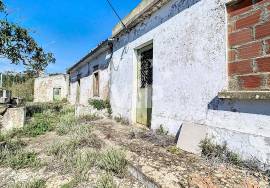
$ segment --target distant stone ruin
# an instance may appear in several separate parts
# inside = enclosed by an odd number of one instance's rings
[[[0,88],[0,130],[1,132],[5,132],[15,128],[20,128],[24,126],[26,116],[26,112],[25,107],[21,107],[22,101],[22,99],[16,98],[12,98],[11,95],[11,91]]]

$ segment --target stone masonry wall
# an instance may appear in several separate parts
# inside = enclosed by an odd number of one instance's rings
[[[62,75],[55,75],[51,76],[41,77],[35,79],[34,88],[34,102],[52,102],[53,100],[53,88],[61,88],[61,99],[67,98],[68,96],[69,81],[69,77],[66,75],[60,74]]]
[[[270,0],[257,1],[245,0],[237,4],[233,5],[227,7],[228,13],[228,43],[229,47],[228,52],[228,60],[229,62],[228,71],[230,79],[229,88],[231,90],[270,90]]]

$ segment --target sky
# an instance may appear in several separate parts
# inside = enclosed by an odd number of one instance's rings
[[[47,73],[62,73],[64,72],[89,52],[93,48],[102,41],[109,37],[110,37],[112,29],[119,21],[105,0],[46,0],[3,0],[8,9],[9,15],[8,19],[30,30],[31,34],[40,45],[48,52],[52,52],[56,58],[56,63],[48,66]],[[141,0],[110,0],[118,13],[122,18],[128,14]],[[0,59],[0,72],[8,70],[17,71],[23,71],[23,67],[19,66],[11,65],[9,61]]]

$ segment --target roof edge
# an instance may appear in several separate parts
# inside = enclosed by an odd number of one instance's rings
[[[142,20],[138,19],[146,14],[148,15],[150,13],[152,14],[158,10],[159,9],[157,9],[152,8],[156,6],[160,8],[161,7],[170,1],[171,0],[142,0],[137,7],[132,10],[122,21],[128,29],[131,28],[137,24]],[[120,22],[113,28],[112,33],[112,37],[115,37],[124,31],[125,29],[123,26],[121,22]]]
[[[93,57],[96,53],[100,53],[99,54],[105,51],[110,49],[111,47],[111,43],[109,39],[105,39],[107,40],[103,41],[94,48],[86,55],[71,67],[69,69],[68,67],[67,73],[69,73],[74,69],[77,67],[87,59],[91,57],[92,55]]]

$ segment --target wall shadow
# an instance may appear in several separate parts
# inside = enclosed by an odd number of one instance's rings
[[[221,99],[217,97],[215,97],[208,105],[208,109],[212,110],[223,111],[236,112],[253,114],[266,115],[270,115],[270,100],[247,100],[227,99]]]

